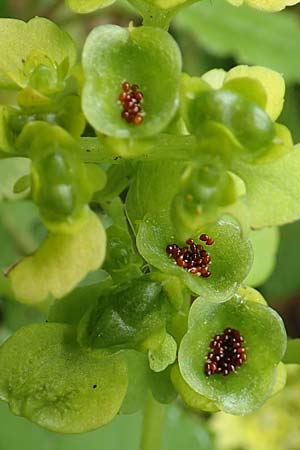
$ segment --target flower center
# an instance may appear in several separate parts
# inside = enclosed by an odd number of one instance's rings
[[[142,109],[141,104],[144,98],[142,93],[139,89],[139,86],[135,84],[131,86],[126,80],[122,85],[122,91],[119,97],[119,100],[123,106],[123,110],[120,116],[129,123],[131,123],[135,125],[139,125],[143,123],[144,118]]]
[[[184,246],[180,248],[177,244],[171,244],[166,247],[166,251],[170,258],[171,258],[175,261],[177,265],[187,270],[189,273],[206,278],[210,277],[211,273],[209,270],[209,266],[211,263],[211,258],[209,253],[204,249],[203,245],[198,244],[197,245],[193,239],[188,239],[185,243],[189,246]],[[214,244],[214,240],[206,234],[201,234],[199,240],[209,246]]]
[[[245,342],[243,337],[238,330],[231,328],[224,329],[223,334],[216,334],[210,343],[210,348],[204,368],[204,373],[208,376],[215,374],[221,374],[226,376],[233,372],[247,360]]]

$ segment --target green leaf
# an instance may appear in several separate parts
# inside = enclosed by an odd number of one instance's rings
[[[181,68],[181,56],[176,43],[170,35],[164,31],[156,28],[146,27],[131,28],[126,29],[113,25],[106,25],[94,29],[88,37],[83,52],[83,66],[86,78],[86,82],[83,91],[83,111],[88,121],[97,131],[107,135],[121,138],[153,136],[166,127],[174,115],[178,106],[179,79]],[[118,100],[122,90],[122,84],[125,80],[132,84],[137,84],[145,96],[142,105],[145,115],[144,122],[138,126],[128,123],[121,117],[122,109]]]
[[[37,17],[32,19],[27,23],[14,19],[1,19],[0,26],[0,39],[1,43],[0,60],[0,87],[5,88],[14,88],[25,87],[26,83],[26,76],[24,72],[24,65],[27,59],[34,51],[38,50],[41,55],[46,55],[54,64],[58,65],[66,58],[68,58],[70,67],[74,65],[76,60],[76,49],[74,43],[68,34],[60,29],[57,25],[47,19]]]
[[[250,66],[241,65],[233,68],[228,72],[223,83],[225,88],[233,88],[233,90],[241,87],[240,83],[244,80],[245,90],[242,91],[246,94],[251,95],[252,92],[247,91],[247,84],[250,81],[258,82],[263,89],[264,93],[258,91],[257,101],[254,102],[259,105],[265,95],[265,103],[262,107],[268,114],[273,121],[277,119],[281,112],[283,107],[285,90],[284,78],[280,74],[265,67],[256,66],[248,67]]]
[[[128,375],[128,386],[126,394],[120,410],[120,414],[132,414],[140,410],[144,407],[148,392],[149,392],[149,375],[150,373],[148,361],[146,354],[138,352],[134,350],[125,350],[123,353],[126,362]]]
[[[296,5],[294,4],[299,3],[299,0],[262,0],[264,1],[258,0],[226,0],[230,3],[236,6],[240,6],[241,4],[245,3],[252,7],[259,9],[273,12],[274,11],[278,11],[283,9],[287,6]]]
[[[211,303],[204,299],[199,299],[192,304],[189,319],[189,329],[180,346],[178,358],[181,373],[186,382],[197,392],[214,401],[221,410],[231,414],[242,415],[253,411],[262,405],[265,400],[271,395],[276,378],[276,369],[285,352],[286,346],[286,332],[281,318],[274,310],[260,303],[246,300],[237,295],[223,303]],[[246,342],[247,360],[242,366],[238,368],[238,373],[231,373],[226,377],[219,375],[205,376],[204,365],[209,349],[210,341],[217,334],[221,333],[228,327],[239,330]]]
[[[232,169],[236,174],[242,178],[246,186],[246,203],[248,210],[250,224],[254,228],[262,228],[268,226],[276,226],[291,222],[300,218],[300,206],[299,202],[300,190],[300,147],[296,146],[295,148],[281,158],[268,164],[258,165],[245,164],[241,162],[235,162]]]
[[[271,274],[274,269],[276,261],[276,256],[279,244],[279,230],[276,228],[266,228],[256,231],[251,231],[248,236],[251,242],[254,252],[254,259],[252,267],[245,281],[245,284],[251,286],[258,286],[264,283]]]
[[[163,341],[160,346],[154,349],[150,349],[148,352],[149,364],[151,369],[155,372],[160,372],[166,369],[169,365],[174,363],[177,353],[177,345],[175,339],[171,335],[167,333]]]
[[[298,21],[294,14],[287,12],[276,14],[271,14],[255,10],[245,6],[238,8],[231,6],[224,1],[217,1],[212,4],[207,1],[202,1],[182,11],[175,19],[176,26],[192,33],[194,39],[210,53],[214,55],[224,57],[233,56],[239,63],[254,64],[268,67],[282,74],[288,82],[299,80],[300,68],[300,61],[294,58],[298,51],[298,43],[300,36]]]
[[[272,274],[262,288],[262,290],[265,296],[275,301],[280,301],[288,298],[297,297],[300,285],[299,280],[299,267],[298,265],[300,249],[300,242],[299,238],[300,232],[300,222],[298,221],[284,226],[280,228],[280,243],[277,258],[276,266]]]
[[[52,296],[58,298],[62,297],[72,290],[86,275],[89,272],[95,270],[100,266],[104,259],[105,254],[106,238],[102,224],[94,213],[88,213],[87,218],[82,227],[78,229],[76,234],[60,234],[50,233],[36,252],[31,256],[25,258],[11,269],[8,275],[16,299],[22,303],[32,304],[41,302]]]
[[[107,356],[99,359],[91,353],[84,352],[76,343],[76,336],[71,326],[60,324],[36,324],[21,329],[2,346],[0,352],[1,369],[0,382],[0,397],[9,403],[10,408],[14,414],[23,416],[35,423],[52,431],[63,433],[78,433],[95,429],[108,423],[118,412],[123,400],[127,386],[127,379],[126,366],[120,355]]]
[[[160,162],[139,163],[136,173],[126,198],[126,212],[134,229],[138,228],[146,213],[154,212],[158,210],[168,209],[174,196],[178,190],[179,186],[173,181],[181,176],[184,166],[182,162],[174,161],[158,161]]]
[[[288,340],[286,352],[284,356],[283,361],[285,364],[300,364],[300,339],[290,339],[292,340]]]
[[[142,260],[136,253],[133,247],[132,240],[127,229],[122,228],[119,226],[113,225],[106,230],[107,236],[107,254],[103,268],[114,278],[117,283],[120,282],[122,275],[126,278],[128,270],[128,266],[134,264],[138,268],[142,266]]]
[[[178,364],[177,364],[172,367],[171,372],[171,378],[174,386],[180,395],[182,399],[188,407],[195,411],[200,411],[215,412],[219,410],[219,408],[212,401],[200,394],[193,390],[186,382],[182,376],[179,369]]]
[[[115,0],[66,0],[67,5],[73,12],[78,13],[88,13],[100,8],[103,8],[110,5],[110,4],[114,3]]]
[[[28,175],[30,170],[30,160],[26,158],[18,158],[0,159],[0,178],[1,182],[0,187],[0,201],[5,200],[16,200],[21,198],[28,194],[28,190],[26,188],[26,192],[22,192],[18,193],[14,191],[15,184],[20,178]]]
[[[108,273],[101,269],[98,269],[97,271],[89,273],[84,280],[80,282],[74,290],[64,297],[55,301],[50,307],[48,315],[48,322],[56,322],[76,325],[85,313],[91,306],[95,306],[98,298],[100,294],[103,290],[107,289],[111,282],[111,278]]]
[[[78,146],[77,141],[70,136],[65,130],[57,126],[52,126],[43,122],[36,122],[26,126],[19,140],[24,147],[28,141],[28,148],[32,162],[31,172],[32,182],[32,196],[35,202],[39,207],[43,219],[47,228],[54,232],[72,232],[72,227],[76,228],[84,218],[87,209],[87,205],[92,195],[93,191],[99,188],[98,182],[95,178],[94,170],[83,164],[77,156]],[[100,187],[105,181],[105,176],[100,167],[95,174],[100,173]]]
[[[22,200],[14,202],[4,202],[0,203],[0,240],[1,244],[0,261],[0,267],[4,269],[14,264],[17,260],[26,255],[33,253],[37,248],[45,236],[45,230],[40,221],[38,210],[35,204],[29,201]]]
[[[145,277],[126,281],[127,285],[119,286],[117,293],[113,290],[99,298],[98,304],[85,315],[79,325],[79,339],[82,344],[88,346],[95,348],[106,348],[110,347],[121,348],[131,348],[140,350],[158,347],[165,337],[166,314],[165,313],[166,303],[160,283],[154,282]]]
[[[222,125],[231,132],[238,143],[251,153],[255,154],[261,152],[272,140],[274,136],[274,127],[268,115],[252,101],[237,93],[232,90],[227,90],[225,86],[225,89],[214,91],[205,91],[195,96],[194,100],[190,104],[188,110],[188,126],[191,132],[196,134],[201,137],[211,123],[216,123]]]
[[[167,404],[172,402],[177,398],[177,393],[172,383],[171,378],[171,366],[168,366],[166,369],[160,372],[155,372],[151,370],[149,377],[149,382],[153,397],[158,402],[163,404]]]
[[[167,212],[157,212],[154,214],[148,214],[140,226],[137,236],[137,246],[140,253],[145,258],[147,262],[160,270],[181,279],[184,284],[193,292],[204,298],[213,298],[217,301],[224,301],[230,297],[235,290],[238,284],[244,280],[252,264],[252,251],[251,246],[248,240],[241,237],[239,226],[221,219],[217,224],[209,226],[197,234],[206,233],[214,239],[215,243],[209,250],[211,257],[211,277],[207,278],[199,277],[188,272],[184,269],[175,264],[173,260],[167,255],[166,250],[167,245],[176,243],[180,246],[182,242],[177,238]],[[192,237],[197,241],[199,237],[193,236],[186,236],[186,238]]]

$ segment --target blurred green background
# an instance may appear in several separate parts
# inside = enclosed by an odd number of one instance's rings
[[[227,69],[241,63],[267,66],[283,74],[287,84],[285,108],[279,121],[290,127],[296,144],[300,139],[300,5],[279,13],[267,14],[247,7],[235,8],[222,0],[204,0],[182,11],[172,23],[171,32],[181,47],[184,63],[184,70],[192,75],[199,75],[208,70],[221,67]],[[290,365],[287,388],[270,401],[258,412],[246,417],[236,417],[220,413],[213,416],[194,414],[186,410],[182,402],[169,406],[166,417],[162,450],[300,450],[300,370]],[[138,450],[141,415],[121,416],[103,429],[78,436],[62,436],[42,430],[23,419],[12,416],[5,404],[0,403],[0,450],[118,450]],[[258,260],[258,270],[263,270],[268,260],[269,272],[274,268],[273,272],[259,288],[273,307],[278,310],[284,319],[290,337],[300,338],[300,221],[281,228],[279,245],[264,243],[265,255]],[[75,14],[69,11],[62,0],[0,0],[0,16],[26,20],[36,15],[48,17],[58,23],[73,36],[80,50],[89,31],[98,24],[112,23],[126,26],[132,19],[136,25],[142,21],[125,1],[118,1],[110,7],[84,16]],[[20,257],[33,251],[42,239],[45,232],[39,220],[37,209],[28,201],[7,202],[5,194],[11,180],[4,163],[0,161],[0,269],[6,269]],[[6,292],[4,279],[0,272],[0,337],[1,341],[22,325],[44,320],[43,311],[39,311],[13,303]],[[6,94],[0,92],[0,102],[8,100]]]

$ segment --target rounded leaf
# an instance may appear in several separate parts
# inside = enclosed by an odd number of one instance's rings
[[[111,421],[118,412],[120,408],[127,389],[127,371],[125,362],[120,354],[108,355],[99,359],[91,352],[84,352],[76,342],[76,334],[72,326],[61,324],[35,324],[20,329],[0,348],[0,363],[1,367],[0,382],[0,397],[9,403],[10,408],[14,414],[23,416],[40,426],[59,433],[80,433],[95,429],[102,426]]]
[[[197,392],[215,402],[219,408],[228,413],[240,415],[250,413],[259,407],[271,394],[276,378],[276,369],[285,352],[286,344],[286,333],[282,320],[274,310],[260,303],[243,299],[240,295],[236,295],[224,303],[216,303],[208,302],[206,298],[196,300],[193,304],[190,311],[189,329],[180,346],[178,359],[181,373],[186,382]],[[228,327],[239,330],[245,341],[247,356],[247,361],[238,369],[237,373],[231,373],[226,377],[219,375],[212,375],[208,377],[205,373],[204,366],[209,349],[211,339]]]
[[[285,85],[283,77],[277,72],[261,66],[254,66],[240,65],[233,68],[226,74],[224,82],[224,88],[228,87],[233,80],[250,79],[258,81],[261,85],[264,91],[266,98],[266,102],[264,108],[267,113],[274,122],[277,119],[281,112],[283,107],[285,90]]]
[[[148,27],[131,28],[126,29],[113,25],[104,25],[96,28],[91,32],[86,41],[83,52],[83,64],[86,80],[83,92],[83,110],[87,119],[96,130],[104,134],[121,138],[138,137],[145,137],[155,135],[168,125],[175,113],[178,105],[178,97],[181,66],[181,56],[177,44],[167,32],[156,28]],[[144,97],[142,108],[145,115],[143,123],[139,125],[128,123],[121,117],[122,109],[119,99],[122,89],[122,84],[126,81],[138,85]]]
[[[106,241],[106,237],[104,229],[100,221],[94,213],[88,212],[86,219],[81,228],[78,229],[76,234],[50,233],[39,248],[34,254],[23,259],[9,271],[8,277],[16,299],[22,303],[34,304],[44,301],[50,296],[58,298],[62,297],[72,290],[89,272],[97,269],[102,263],[105,257]]]
[[[204,230],[199,231],[198,236],[186,236],[186,238],[194,238],[197,242],[199,234],[206,233],[214,239],[215,243],[208,250],[211,256],[211,277],[207,278],[199,277],[188,272],[184,269],[180,267],[167,255],[166,250],[167,245],[175,243],[181,246],[184,243],[178,239],[170,220],[168,213],[163,211],[159,213],[146,215],[139,228],[137,236],[137,246],[139,251],[148,263],[162,271],[181,279],[184,284],[193,292],[204,298],[208,297],[218,301],[225,301],[232,295],[238,284],[244,280],[250,270],[252,263],[252,250],[250,242],[246,239],[242,239],[239,227],[231,222],[222,220],[215,224],[209,226]]]

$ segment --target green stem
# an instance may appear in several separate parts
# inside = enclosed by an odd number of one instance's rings
[[[143,426],[142,430],[140,450],[160,450],[161,446],[161,438],[163,427],[163,422],[165,407],[162,403],[158,403],[150,393],[145,406],[144,413]]]
[[[146,2],[145,0],[130,0],[130,3],[139,11],[143,18],[143,25],[155,27],[165,29],[163,30],[168,30],[171,21],[173,17],[174,13],[169,10],[163,10]]]

